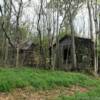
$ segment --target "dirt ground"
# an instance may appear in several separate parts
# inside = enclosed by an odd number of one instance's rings
[[[33,90],[28,88],[24,89],[17,89],[9,93],[0,93],[0,100],[53,100],[57,98],[57,97],[62,95],[69,96],[67,95],[71,96],[75,94],[77,92],[82,92],[80,93],[88,92],[88,90],[89,89],[78,86],[72,86],[68,88],[62,87],[50,90],[42,91],[33,91]]]

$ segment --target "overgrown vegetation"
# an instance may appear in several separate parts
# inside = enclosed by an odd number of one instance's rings
[[[54,72],[50,71],[40,70],[34,69],[34,70],[30,68],[31,69],[27,68],[23,68],[19,69],[20,68],[12,69],[14,68],[10,69],[9,68],[5,69],[1,68],[3,69],[0,69],[0,91],[9,91],[16,88],[21,88],[28,87],[32,86],[35,89],[51,89],[58,86],[63,86],[67,87],[71,85],[76,85],[88,87],[92,86],[96,86],[98,81],[97,80],[87,76],[83,74],[78,73],[74,73],[68,72],[68,73],[60,71],[52,71]]]
[[[76,93],[75,95],[71,96],[65,96],[63,95],[56,99],[59,100],[100,100],[100,85],[98,84],[96,88],[93,90],[86,93]]]
[[[53,89],[59,87],[69,87],[73,85],[80,86],[84,88],[86,88],[90,91],[82,93],[78,92],[71,96],[67,96],[67,94],[65,95],[61,94],[57,99],[58,100],[95,100],[95,97],[98,100],[99,100],[100,94],[100,81],[99,79],[95,79],[94,77],[80,73],[65,72],[61,71],[53,71],[41,70],[29,68],[15,68],[17,69],[11,68],[5,68],[7,69],[1,68],[0,71],[0,92],[9,92],[15,89],[19,88],[23,89],[27,87],[31,87],[34,90],[46,90]]]

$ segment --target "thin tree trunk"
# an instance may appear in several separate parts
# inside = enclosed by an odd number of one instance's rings
[[[96,47],[96,39],[94,39],[93,30],[93,23],[92,16],[96,16],[94,15],[92,15],[91,9],[95,10],[94,9],[92,3],[94,2],[91,0],[91,5],[90,6],[90,1],[88,0],[87,1],[87,6],[89,15],[89,19],[90,29],[91,40],[93,41],[93,47],[91,49],[93,53],[93,59],[94,69],[94,73],[96,77],[97,75],[97,69],[98,71],[97,66],[97,60]],[[96,24],[97,24],[95,21],[95,30],[97,28]],[[97,29],[95,32],[96,34]],[[93,20],[96,21],[96,19]],[[94,14],[97,12],[93,13]],[[96,8],[95,7],[95,9],[96,9]]]
[[[54,9],[53,9],[52,10],[53,14],[52,18],[53,17],[53,32],[51,42],[51,60],[52,64],[51,62],[52,66],[52,70],[56,69],[55,68],[55,64],[54,51],[53,43],[54,39],[55,31],[55,21],[54,17],[55,19],[54,13]],[[54,7],[53,6],[54,0],[52,0],[52,8]]]
[[[60,68],[60,54],[59,50],[60,52],[59,43],[59,0],[57,3],[57,24],[56,25],[57,27],[56,34],[57,32],[56,37],[56,67],[59,68]]]
[[[72,51],[72,70],[75,69],[73,70],[77,70],[77,63],[76,56],[76,52],[75,39],[75,35],[73,25],[73,19],[71,13],[71,11],[69,11],[70,17],[70,23],[71,35],[72,48],[71,53]]]
[[[4,65],[6,66],[7,65],[8,55],[8,40],[6,38],[6,45],[5,52],[5,56]]]
[[[5,44],[6,38],[5,40],[5,35],[3,34],[2,40],[3,39],[2,43],[2,47],[1,51],[2,53],[1,62],[4,66],[4,62],[5,52]]]
[[[17,46],[16,51],[16,67],[20,66],[19,65],[19,46]]]
[[[94,55],[95,63],[94,61],[95,65],[94,67],[95,67],[94,71],[95,69],[95,75],[98,76],[98,52],[97,48],[98,36],[98,27],[97,14],[97,0],[95,0],[95,10],[94,8],[95,12],[94,10],[94,15],[95,29],[95,33],[96,37],[94,43]]]

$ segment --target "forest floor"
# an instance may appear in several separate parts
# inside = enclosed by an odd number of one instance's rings
[[[0,71],[0,100],[100,100],[100,79],[89,75],[79,73],[75,73],[59,71],[53,71],[39,70],[28,68],[5,68],[7,69],[1,68]]]
[[[58,97],[63,95],[68,96],[72,96],[76,94],[74,93],[80,92],[81,93],[85,93],[89,91],[87,88],[85,88],[78,86],[72,86],[67,88],[65,87],[56,88],[51,90],[46,90],[42,91],[44,90],[33,91],[30,89],[16,89],[9,93],[0,93],[0,100],[57,100]]]

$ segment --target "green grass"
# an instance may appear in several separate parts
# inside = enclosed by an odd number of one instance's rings
[[[75,95],[71,96],[65,96],[63,95],[58,97],[56,100],[100,100],[100,87],[96,87],[96,88],[86,93],[76,93]]]
[[[78,85],[84,87],[93,87],[93,90],[92,90],[87,93],[77,93],[73,96],[65,97],[67,96],[60,96],[56,99],[59,100],[93,100],[91,99],[95,100],[95,99],[92,98],[96,98],[96,100],[97,100],[100,100],[100,98],[99,99],[97,98],[100,97],[100,85],[100,80],[98,79],[96,79],[91,76],[86,75],[79,73],[75,73],[59,71],[51,71],[39,70],[28,68],[15,68],[17,69],[12,68],[11,70],[11,68],[3,69],[4,68],[0,69],[0,92],[8,92],[14,89],[18,88],[33,87],[33,89],[40,90],[52,89],[56,87],[61,86],[67,87],[71,85]]]

